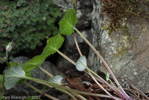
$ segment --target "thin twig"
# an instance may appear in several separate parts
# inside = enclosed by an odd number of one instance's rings
[[[136,94],[134,91],[129,88],[128,89],[124,89],[132,93],[137,99],[137,100],[141,100],[140,99]],[[129,92],[129,94],[130,94],[130,93]]]
[[[76,65],[76,63],[65,55],[61,52],[62,51],[57,50],[58,53],[67,60],[74,65]]]
[[[110,94],[107,90],[103,88],[99,82],[95,79],[91,73],[90,71],[89,74],[98,86],[107,94],[112,98],[116,100],[122,100],[119,98],[117,98]]]
[[[149,97],[148,97],[140,90],[128,81],[128,82],[132,87],[138,91],[144,96],[148,99],[146,100],[149,100]]]

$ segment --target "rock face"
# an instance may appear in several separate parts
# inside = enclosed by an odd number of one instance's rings
[[[120,44],[118,41],[120,40],[116,38],[119,36],[115,35],[114,36],[115,40],[112,40],[107,31],[106,30],[102,30],[102,25],[103,25],[105,21],[105,17],[104,17],[101,15],[99,13],[101,9],[101,5],[99,1],[98,0],[94,0],[94,4],[92,15],[92,28],[91,32],[93,35],[93,39],[92,37],[93,42],[94,43],[92,43],[105,59],[118,79],[122,83],[125,81],[123,80],[129,81],[133,84],[138,88],[144,92],[149,92],[148,90],[149,88],[149,77],[148,79],[149,71],[149,49],[148,44],[149,46],[149,22],[148,24],[145,20],[143,23],[144,24],[139,24],[136,20],[130,19],[132,21],[128,21],[129,31],[133,34],[138,34],[138,33],[141,29],[141,35],[137,41],[136,40],[137,48],[138,49],[134,49],[127,52],[124,57],[119,57],[121,56],[116,57],[112,56],[116,53],[116,48],[118,48]],[[101,64],[100,61],[90,49],[89,57],[88,58],[90,66],[92,66],[93,70],[97,71],[98,70],[105,72],[106,71],[102,64],[101,66]]]
[[[116,49],[120,47],[120,43],[119,41],[120,37],[118,35],[114,35],[114,39],[113,41],[109,35],[108,36],[108,31],[102,29],[106,19],[106,17],[100,14],[101,7],[102,3],[98,1],[100,0],[80,0],[78,1],[77,14],[78,20],[79,20],[77,24],[77,28],[84,31],[85,36],[87,36],[89,40],[105,59],[114,73],[118,79],[122,84],[126,82],[127,83],[126,81],[130,81],[133,84],[138,88],[144,92],[148,92],[149,86],[149,77],[148,79],[149,71],[149,23],[146,22],[148,21],[142,21],[143,24],[139,24],[136,20],[130,19],[130,21],[128,21],[129,30],[133,35],[138,34],[138,32],[142,29],[140,38],[137,41],[136,39],[137,49],[132,49],[127,52],[123,57],[119,56],[118,57],[114,57],[115,52],[116,54]],[[99,71],[106,72],[106,70],[100,60],[90,48],[88,58],[88,66],[95,71]],[[75,56],[80,56],[77,54],[78,55],[73,54],[72,47],[73,49],[75,45],[73,41],[72,36],[67,36],[66,39],[66,43],[65,54],[70,56],[72,58]],[[55,0],[56,4],[65,12],[66,8],[73,8],[69,0]],[[149,10],[147,5],[142,5],[142,7],[144,7],[146,12]],[[78,38],[79,43],[81,43],[85,44],[84,41]],[[68,67],[72,65],[63,64]],[[60,65],[63,63],[62,61]],[[78,57],[74,58],[77,59]]]

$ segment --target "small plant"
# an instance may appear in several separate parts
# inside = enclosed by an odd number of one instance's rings
[[[10,51],[10,55],[15,54],[22,50],[26,51],[34,49],[38,46],[42,45],[42,40],[47,39],[52,35],[57,35],[55,34],[59,32],[58,31],[54,24],[55,24],[56,18],[61,15],[61,14],[58,8],[54,5],[53,0],[32,0],[34,1],[26,0],[0,0],[0,56],[4,56],[5,50],[4,48],[12,39],[15,44],[14,50],[11,53]]]
[[[77,22],[77,19],[76,14],[74,9],[67,9],[66,14],[63,18],[59,23],[60,29],[61,34],[57,34],[57,35],[47,40],[47,44],[41,54],[36,56],[29,61],[21,65],[10,63],[8,64],[10,65],[9,69],[6,70],[5,73],[2,77],[4,81],[3,82],[4,85],[7,90],[10,89],[16,85],[17,83],[21,81],[22,82],[33,89],[39,92],[40,93],[42,93],[42,91],[33,86],[26,81],[29,80],[45,85],[50,88],[54,88],[53,87],[57,90],[67,94],[70,96],[75,100],[77,100],[78,97],[79,99],[80,100],[88,100],[82,95],[87,95],[100,97],[111,98],[117,100],[133,100],[132,98],[128,96],[121,86],[112,72],[108,65],[102,57],[97,51],[91,44],[81,33],[75,26]],[[107,95],[94,93],[86,92],[73,89],[70,88],[64,85],[65,83],[62,82],[63,77],[59,75],[54,76],[41,67],[41,65],[48,56],[57,52],[58,53],[71,63],[77,67],[75,68],[79,71],[83,71],[92,78],[95,82]],[[59,49],[64,41],[64,36],[63,38],[62,34],[65,35],[75,34],[74,31],[76,31],[85,41],[93,50],[101,60],[107,69],[108,73],[107,74],[107,80],[110,80],[110,83],[109,83],[97,74],[87,67],[87,62],[86,57],[82,55],[81,51],[77,43],[75,35],[74,36],[75,41],[80,55],[80,57],[77,62],[75,62],[62,53]],[[50,79],[48,80],[43,80],[31,77],[31,71],[35,69],[37,67],[38,67],[44,72],[49,75]],[[105,89],[101,84],[105,84],[105,85],[113,90],[117,95],[117,96],[112,95],[112,94]],[[50,95],[45,93],[44,95],[49,98],[55,100],[60,100]],[[108,78],[111,76],[113,78],[114,82],[113,82]]]

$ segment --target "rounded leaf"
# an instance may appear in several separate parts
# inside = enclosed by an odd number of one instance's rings
[[[24,70],[23,70],[22,66],[12,66],[11,68],[6,70],[5,72],[4,79],[4,85],[7,90],[13,88],[16,84],[16,83],[20,81],[21,79],[26,77],[25,74]]]
[[[66,14],[65,15],[59,23],[60,28],[59,29],[61,33],[65,35],[69,35],[73,33],[76,22],[77,24],[77,19],[76,14],[74,9],[67,9]]]
[[[84,66],[87,66],[87,61],[85,56],[81,56],[77,61],[76,66],[77,70],[79,71],[83,71],[87,68]]]
[[[57,75],[53,77],[49,80],[49,82],[54,83],[61,85],[61,83],[63,79],[64,78],[60,75]]]

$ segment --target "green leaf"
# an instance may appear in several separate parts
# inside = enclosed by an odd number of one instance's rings
[[[52,18],[48,17],[47,20],[47,24],[49,25],[53,23],[54,22],[54,18]]]
[[[12,66],[18,66],[19,65],[18,62],[9,62],[9,65]]]
[[[19,66],[15,67],[17,66],[12,66],[11,68],[6,70],[5,72],[4,81],[4,85],[7,90],[13,88],[16,84],[16,83],[20,81],[21,79],[26,77],[25,74],[24,69],[23,71],[22,66]]]
[[[73,33],[75,25],[77,22],[77,18],[75,12],[75,10],[73,9],[67,9],[67,10],[65,15],[59,23],[60,28],[59,29],[62,34],[67,35],[71,35],[69,34]]]
[[[23,68],[25,72],[28,72],[32,70],[43,63],[46,58],[46,57],[42,55],[38,55],[32,58],[32,59],[27,62],[23,64]]]
[[[51,39],[47,40],[47,44],[43,51],[41,55],[46,56],[46,57],[50,55],[55,53],[62,45],[62,44],[64,41],[63,35],[62,37],[59,33],[58,35],[55,36],[50,38]]]
[[[110,76],[110,74],[107,70],[106,75],[106,81],[108,81]]]
[[[79,71],[83,71],[87,68],[84,66],[87,66],[87,61],[85,56],[81,56],[77,61],[76,66],[77,70]]]

